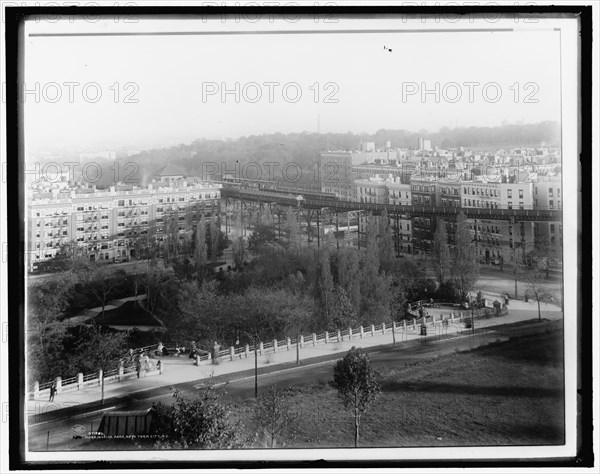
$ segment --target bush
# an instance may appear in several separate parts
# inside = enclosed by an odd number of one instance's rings
[[[459,303],[461,299],[460,296],[460,292],[456,286],[456,282],[450,280],[445,282],[439,286],[435,293],[435,299],[446,302]]]

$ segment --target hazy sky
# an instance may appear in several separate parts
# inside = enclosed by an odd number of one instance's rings
[[[538,22],[521,31],[299,34],[139,36],[74,36],[62,37],[28,36],[41,33],[194,31],[303,30],[325,29],[512,28],[521,26],[510,20],[487,23],[384,20],[340,20],[330,25],[310,18],[296,22],[264,19],[255,23],[233,20],[142,20],[125,24],[120,19],[106,18],[93,23],[84,21],[28,22],[25,55],[25,86],[31,91],[39,82],[39,94],[26,95],[25,124],[27,143],[37,148],[59,145],[127,144],[141,146],[163,142],[187,142],[200,138],[223,138],[275,132],[317,131],[319,123],[321,132],[373,132],[381,128],[435,131],[444,126],[495,126],[503,122],[560,120],[559,33]],[[239,92],[221,96],[223,86],[234,91],[238,82]],[[421,96],[423,85],[434,92],[439,82],[439,92]]]

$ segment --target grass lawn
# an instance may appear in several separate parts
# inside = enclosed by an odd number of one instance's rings
[[[360,446],[369,447],[563,444],[564,439],[563,374],[562,330],[549,330],[543,333],[531,336],[524,336],[484,346],[468,352],[457,353],[403,367],[375,366],[381,373],[382,393],[362,417]],[[338,399],[336,390],[325,381],[314,385],[295,389],[291,400],[293,409],[298,415],[294,432],[289,433],[278,442],[278,447],[299,448],[353,447],[353,419]],[[237,422],[245,426],[247,437],[253,434],[249,429],[253,424],[249,417],[251,399],[232,407]],[[264,443],[257,441],[252,447],[265,447]]]

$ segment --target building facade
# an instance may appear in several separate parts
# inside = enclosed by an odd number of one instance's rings
[[[106,190],[84,187],[30,193],[27,208],[27,249],[30,268],[36,263],[54,258],[64,244],[74,242],[94,261],[113,261],[136,256],[134,245],[136,239],[143,237],[153,238],[158,244],[178,245],[191,238],[195,226],[202,217],[218,219],[220,214],[220,184],[201,182],[196,178],[153,182],[143,189],[133,186],[113,186]]]

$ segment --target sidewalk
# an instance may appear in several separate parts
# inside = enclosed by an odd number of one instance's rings
[[[213,377],[245,371],[254,370],[254,357],[252,353],[248,358],[237,358],[232,361],[226,356],[216,365],[205,361],[198,367],[186,356],[178,358],[171,356],[160,358],[163,367],[163,374],[131,379],[104,385],[104,398],[122,397],[134,393],[187,382],[206,381]],[[340,358],[353,346],[366,348],[394,343],[390,326],[384,334],[370,335],[370,330],[365,329],[364,337],[355,336],[351,341],[346,336],[344,341],[339,342],[334,338],[327,343],[321,343],[313,346],[311,341],[306,341],[304,347],[300,348],[300,358],[304,366],[312,359],[339,353]],[[101,388],[97,386],[77,391],[56,394],[54,402],[43,399],[27,400],[25,416],[32,416],[47,412],[94,402],[101,401]],[[475,328],[492,327],[537,318],[537,306],[512,299],[509,304],[509,313],[505,316],[475,321]],[[258,368],[271,367],[296,361],[296,346],[292,345],[289,351],[280,347],[280,352],[258,355]],[[541,306],[543,318],[555,320],[562,319],[563,315],[558,307],[544,302]],[[414,331],[410,328],[405,332],[397,328],[395,334],[397,344],[407,341],[421,339],[419,331]],[[460,323],[450,324],[447,330],[447,336],[456,336],[464,325]],[[437,331],[430,327],[429,336],[434,337]]]

